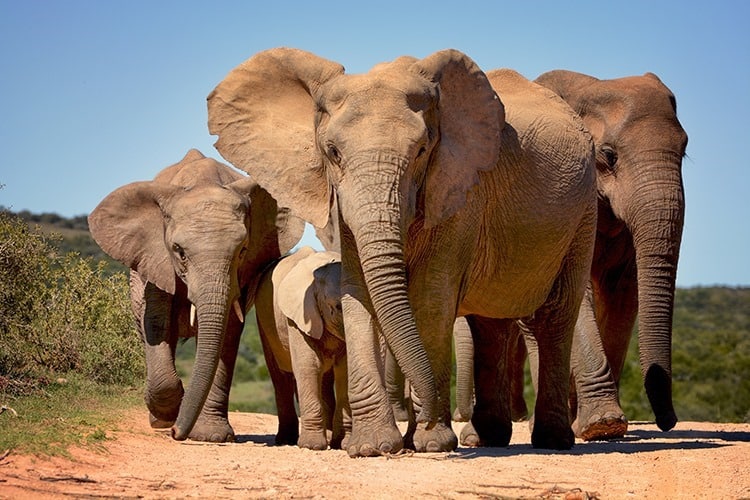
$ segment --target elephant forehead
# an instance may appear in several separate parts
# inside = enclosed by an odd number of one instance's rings
[[[429,108],[437,97],[437,85],[416,74],[408,72],[377,71],[368,74],[348,75],[333,80],[322,88],[321,98],[326,108],[331,109],[345,105],[356,104],[364,107],[376,109],[383,109],[383,104],[388,103],[401,106],[405,105],[414,110],[421,110]]]

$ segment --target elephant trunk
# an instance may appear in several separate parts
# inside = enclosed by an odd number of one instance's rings
[[[638,291],[638,322],[640,362],[645,388],[659,428],[665,431],[673,428],[677,421],[672,401],[671,358],[672,329],[675,283],[684,216],[684,196],[681,183],[677,180],[670,187],[662,183],[642,188],[639,194],[655,201],[647,203],[639,208],[633,216],[632,232],[636,255]]]
[[[353,182],[351,199],[356,201],[353,205],[342,204],[342,213],[348,221],[356,242],[366,285],[376,317],[386,341],[404,374],[411,384],[422,404],[417,422],[435,422],[439,416],[437,395],[434,377],[430,361],[418,331],[408,295],[407,281],[402,232],[404,216],[398,183],[400,179],[398,173],[404,166],[396,159],[389,160],[379,157],[374,160],[357,166],[358,177]],[[347,210],[353,217],[346,217]]]
[[[177,440],[187,439],[201,411],[210,391],[218,365],[223,345],[223,341],[228,321],[229,307],[229,284],[219,284],[210,291],[199,295],[201,299],[196,305],[198,326],[197,341],[195,361],[190,383],[183,398],[176,421],[172,428],[172,437]]]
[[[460,317],[455,321],[453,330],[455,351],[456,373],[456,413],[453,420],[462,421],[469,421],[473,413],[474,393],[474,351],[473,340],[470,328],[466,318]]]

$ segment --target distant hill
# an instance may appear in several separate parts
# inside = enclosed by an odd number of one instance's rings
[[[66,218],[54,213],[35,214],[25,210],[18,212],[13,212],[0,205],[0,211],[13,213],[28,223],[30,227],[38,227],[46,235],[53,236],[51,243],[62,253],[77,252],[83,257],[92,257],[94,261],[104,261],[108,263],[110,272],[126,272],[127,268],[107,255],[91,237],[88,226],[87,215],[82,215],[71,218]]]

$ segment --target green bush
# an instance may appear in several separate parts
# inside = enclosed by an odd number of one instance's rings
[[[144,370],[142,348],[134,327],[128,294],[127,276],[123,273],[108,274],[105,262],[94,265],[90,258],[84,259],[73,253],[61,256],[47,237],[38,229],[31,229],[24,221],[9,213],[0,211],[0,392],[15,394],[24,393],[51,377],[74,371],[93,381],[108,384],[133,384],[142,379]]]

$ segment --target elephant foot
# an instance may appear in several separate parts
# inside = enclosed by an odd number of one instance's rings
[[[167,429],[171,428],[174,423],[174,420],[168,421],[170,420],[164,420],[157,417],[150,413],[149,414],[149,422],[152,429]]]
[[[512,433],[512,424],[508,422],[504,424],[501,418],[496,417],[486,416],[482,419],[481,414],[475,414],[470,422],[465,425],[461,431],[460,440],[461,444],[468,447],[506,447],[509,445]]]
[[[418,452],[448,452],[455,451],[458,445],[458,439],[451,427],[443,423],[438,423],[431,429],[426,429],[424,424],[419,424],[411,437],[407,437],[407,441],[412,449]]]
[[[220,418],[210,419],[199,417],[188,437],[190,440],[197,441],[220,443],[235,441],[235,435],[232,427],[226,419]]]
[[[531,438],[532,446],[539,449],[564,450],[568,450],[573,447],[575,440],[575,436],[568,422],[564,426],[558,425],[545,425],[540,421],[531,420],[530,423],[532,430]]]
[[[478,447],[482,446],[481,441],[477,432],[470,421],[464,425],[461,431],[459,441],[462,446],[469,447]]]
[[[328,446],[328,443],[325,430],[315,431],[307,431],[303,430],[300,434],[297,444],[300,448],[304,448],[317,451],[327,450]]]
[[[348,453],[350,457],[369,457],[392,453],[396,453],[403,449],[403,439],[400,432],[393,422],[393,424],[374,429],[368,428],[361,424],[354,424],[353,430],[346,447]]]
[[[584,419],[581,418],[581,413],[572,426],[575,435],[585,441],[604,440],[619,438],[623,437],[627,431],[628,426],[628,422],[622,411],[612,411],[602,414],[598,413],[590,414]]]

